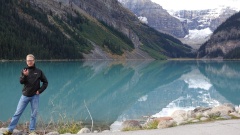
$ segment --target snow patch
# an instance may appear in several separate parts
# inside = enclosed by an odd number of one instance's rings
[[[199,30],[195,29],[193,30],[189,30],[189,34],[184,37],[184,38],[191,39],[204,39],[208,37],[213,33],[210,29],[209,27],[204,29]]]
[[[139,16],[138,18],[142,23],[147,24],[148,24],[148,21],[146,17]]]

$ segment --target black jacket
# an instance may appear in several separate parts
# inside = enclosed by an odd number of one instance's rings
[[[43,72],[39,69],[34,66],[32,67],[27,67],[27,68],[29,72],[28,76],[25,76],[22,71],[21,73],[20,82],[22,84],[24,84],[24,86],[22,90],[23,95],[29,97],[34,96],[38,90],[40,94],[41,93],[46,89],[48,85],[48,81]],[[40,85],[40,81],[43,82],[41,87]]]

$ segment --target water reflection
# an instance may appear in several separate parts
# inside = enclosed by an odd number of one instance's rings
[[[37,62],[37,66],[43,70],[48,78],[49,82],[49,87],[41,96],[39,116],[43,119],[48,121],[51,119],[56,121],[60,119],[64,120],[68,119],[81,120],[85,122],[89,122],[90,118],[84,103],[85,102],[92,115],[95,124],[100,123],[110,125],[116,121],[121,121],[125,119],[138,119],[145,115],[156,115],[160,116],[167,115],[172,111],[179,108],[188,109],[198,106],[213,106],[221,103],[230,102],[236,105],[240,104],[239,93],[239,86],[238,82],[240,78],[239,69],[240,67],[239,62],[210,62],[188,61],[127,61],[123,62],[115,61],[80,61],[78,62]],[[14,112],[21,93],[21,86],[18,82],[19,72],[25,64],[22,62],[4,62],[0,64],[1,84],[0,88],[1,92],[0,99],[1,110],[6,110],[0,112],[0,120],[5,121],[11,117]],[[29,111],[25,111],[22,121],[29,119]]]
[[[240,92],[240,82],[239,84],[240,78],[240,62],[238,61],[234,61],[218,62],[214,61],[216,62],[205,62],[198,66],[201,72],[201,73],[211,80],[211,83],[216,90],[227,99],[232,103],[236,105],[240,104],[240,96],[239,98]]]

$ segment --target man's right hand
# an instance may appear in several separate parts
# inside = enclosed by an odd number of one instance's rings
[[[27,76],[28,76],[29,72],[28,73],[28,69],[24,69],[23,72],[24,75]]]

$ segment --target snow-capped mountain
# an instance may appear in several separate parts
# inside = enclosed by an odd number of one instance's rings
[[[238,9],[231,7],[221,6],[219,7],[214,9],[202,10],[190,10],[170,11],[169,9],[168,13],[177,18],[181,21],[183,22],[187,22],[187,25],[189,30],[189,34],[185,36],[185,37],[181,39],[184,43],[192,45],[192,47],[196,48],[196,49],[200,47],[201,44],[208,40],[213,31],[228,18],[239,11]]]
[[[166,10],[165,7],[158,3],[158,4],[149,0],[118,0],[122,5],[130,10],[144,23],[159,31],[167,33],[176,37],[180,39],[184,43],[189,45],[196,49],[198,49],[204,42],[208,40],[213,31],[228,18],[235,13],[239,11],[240,8],[238,8],[234,5],[230,6],[220,6],[217,8],[212,9],[194,10]]]

